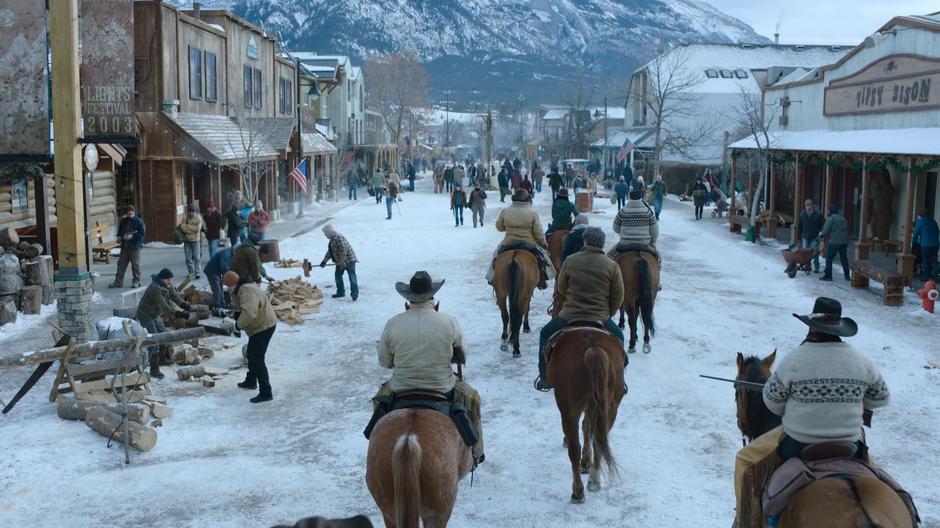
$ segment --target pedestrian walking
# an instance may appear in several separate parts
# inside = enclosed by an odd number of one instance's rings
[[[661,175],[657,174],[655,177],[652,187],[652,192],[654,212],[658,221],[663,205],[664,199],[667,193],[667,189],[666,185],[663,181]]]
[[[504,202],[506,196],[512,194],[509,187],[510,183],[508,168],[503,167],[500,172],[498,176],[498,183],[500,194],[500,202]]]
[[[345,287],[342,274],[347,273],[350,285],[351,300],[356,301],[359,295],[359,290],[356,269],[357,258],[351,246],[346,238],[335,230],[331,224],[327,224],[321,229],[328,240],[328,249],[320,264],[321,268],[326,266],[328,260],[333,260],[336,265],[334,276],[337,291],[331,298],[341,298],[345,296]]]
[[[840,261],[843,269],[845,281],[851,279],[848,259],[847,254],[847,247],[849,239],[848,226],[846,219],[840,214],[838,205],[833,203],[828,206],[828,216],[822,229],[819,234],[819,238],[828,240],[826,255],[826,264],[823,276],[819,279],[825,281],[832,281],[832,262],[836,255],[840,255]]]
[[[466,175],[463,165],[458,165],[454,170],[454,179],[453,183],[454,187],[458,186],[463,187],[464,180]]]
[[[372,177],[372,187],[376,200],[376,204],[380,204],[382,199],[383,194],[382,192],[384,185],[384,177],[380,169],[376,167],[376,170]]]
[[[444,186],[445,191],[449,193],[453,191],[454,175],[454,168],[451,166],[447,166],[444,170],[443,174]]]
[[[463,226],[463,209],[468,205],[466,193],[463,190],[461,185],[455,185],[455,189],[450,198],[450,208],[453,213],[455,221],[455,227]]]
[[[628,194],[630,189],[623,176],[621,176],[618,182],[614,187],[614,191],[616,195],[617,201],[617,205],[618,211],[623,208],[626,204]]]
[[[249,201],[244,198],[242,191],[235,191],[233,197],[233,202],[226,216],[229,225],[228,229],[230,235],[232,230],[237,228],[237,232],[238,242],[243,243],[247,240],[248,230],[248,224],[247,219],[248,215],[251,211],[251,205]],[[232,240],[232,245],[236,245],[236,241]]]
[[[542,191],[542,186],[545,174],[537,162],[533,162],[532,176],[534,184],[534,190],[539,193]]]
[[[707,198],[708,190],[702,181],[702,177],[697,177],[691,189],[691,195],[693,199],[695,214],[695,219],[699,221],[702,217],[704,206]]]
[[[146,224],[137,216],[134,206],[128,206],[125,215],[118,224],[117,237],[121,245],[115,280],[109,284],[109,288],[121,288],[128,263],[132,266],[132,288],[140,287],[140,254],[146,232]]]
[[[358,199],[357,190],[359,182],[359,178],[357,174],[351,168],[347,172],[348,200],[352,201]]]
[[[262,201],[260,199],[255,202],[254,210],[248,217],[248,222],[249,234],[254,234],[259,241],[264,239],[266,230],[271,221],[270,217],[264,209]]]
[[[222,278],[226,272],[230,270],[233,258],[234,248],[229,247],[218,250],[209,260],[203,269],[203,271],[209,284],[212,295],[212,307],[218,309],[228,308],[228,304],[225,301],[223,290]]]
[[[151,281],[138,304],[136,315],[137,320],[151,335],[167,331],[163,318],[189,319],[191,305],[182,299],[172,282],[173,274],[169,268],[163,268],[160,272],[151,276]],[[160,372],[160,346],[150,346],[148,350],[150,378],[163,379],[165,375]]]
[[[804,204],[804,210],[800,215],[797,227],[798,235],[802,247],[814,250],[813,265],[814,272],[819,273],[820,264],[819,255],[819,235],[825,223],[825,219],[821,213],[815,209],[812,199],[807,199]]]
[[[521,172],[518,168],[515,168],[511,174],[511,186],[513,191],[523,188],[521,187],[523,180],[523,176]]]
[[[468,201],[472,213],[473,225],[475,229],[479,223],[480,227],[483,225],[484,215],[486,207],[485,201],[487,197],[485,190],[481,188],[479,182],[477,182],[470,194]]]
[[[914,227],[912,238],[912,242],[915,246],[919,244],[920,248],[921,264],[921,279],[926,282],[940,272],[940,265],[937,261],[940,250],[940,230],[936,221],[931,216],[929,211],[925,209],[920,212]]]
[[[398,197],[399,189],[397,185],[392,181],[390,180],[387,185],[387,195],[385,199],[386,206],[387,210],[387,220],[392,220],[392,206],[395,201]]]
[[[529,192],[530,196],[534,196],[534,188],[530,179],[529,181],[528,175],[524,175],[522,180],[520,183],[519,188],[523,189]]]
[[[560,173],[553,167],[551,172],[549,173],[548,178],[549,185],[552,191],[552,197],[554,201],[560,189],[564,186],[564,182],[562,177]]]
[[[249,337],[247,345],[248,370],[245,380],[237,384],[238,387],[249,390],[259,389],[258,395],[250,399],[250,403],[260,403],[273,400],[273,396],[268,372],[265,362],[266,351],[276,328],[277,321],[275,313],[267,297],[261,290],[258,284],[252,281],[242,281],[236,272],[230,271],[224,275],[224,285],[232,291],[233,307],[238,315],[236,325],[247,333]]]
[[[227,209],[225,214],[226,224],[226,236],[229,238],[231,247],[235,247],[241,240],[241,234],[243,225],[247,231],[247,220],[240,215],[237,202],[233,202],[231,206]]]
[[[197,204],[193,203],[187,207],[187,213],[179,227],[183,235],[184,255],[189,279],[200,279],[200,269],[201,249],[200,244],[204,223]]]
[[[415,189],[416,170],[413,163],[409,161],[407,165],[407,177],[409,181],[409,191],[414,193]]]
[[[209,253],[210,258],[217,252],[222,231],[225,221],[221,213],[216,207],[213,200],[209,199],[207,203],[207,209],[204,217],[206,238],[208,243]]]

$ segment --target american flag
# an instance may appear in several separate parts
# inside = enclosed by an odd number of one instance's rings
[[[631,142],[629,138],[626,138],[621,148],[618,153],[617,158],[618,162],[623,162],[624,160],[635,147],[635,145]]]
[[[297,186],[306,194],[308,190],[308,183],[306,177],[307,160],[304,158],[298,166],[291,171],[290,176]]]
[[[408,136],[400,136],[398,140],[398,144],[401,150],[408,150],[408,149],[410,145],[410,137]]]

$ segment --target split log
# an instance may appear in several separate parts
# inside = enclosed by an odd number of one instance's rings
[[[7,248],[11,248],[16,247],[20,240],[19,236],[15,229],[11,227],[0,229],[0,246]]]
[[[9,323],[15,322],[17,315],[16,306],[13,300],[13,296],[0,296],[0,326]]]
[[[215,381],[212,377],[208,376],[203,376],[200,380],[203,386],[209,388],[211,388],[215,386]]]
[[[53,281],[52,261],[51,257],[47,258],[37,258],[25,263],[24,267],[26,272],[27,283],[31,285],[37,285],[42,287],[42,305],[48,305],[55,301],[55,293]]]
[[[180,381],[186,381],[192,378],[199,378],[205,375],[206,372],[203,366],[189,366],[187,367],[183,367],[176,370],[176,373]]]
[[[24,286],[19,293],[19,310],[25,314],[40,314],[42,303],[42,286],[29,285],[31,286]]]
[[[98,406],[103,406],[110,411],[120,415],[124,406],[122,403],[112,402],[100,402],[76,400],[72,398],[62,397],[57,400],[57,413],[60,418],[71,420],[85,420],[88,411],[92,408]],[[128,418],[138,423],[146,424],[150,417],[150,408],[146,406],[136,405],[128,405],[127,410]]]
[[[175,348],[180,345],[174,345],[173,358],[175,363],[181,365],[198,365],[200,362],[200,357],[197,350],[191,346],[187,345],[183,348]]]
[[[156,402],[143,402],[150,408],[152,416],[159,419],[165,418],[170,416],[173,412],[171,408],[163,404]]]
[[[21,249],[26,256],[27,259],[33,259],[43,254],[44,253],[44,249],[42,245],[37,243],[32,243]]]
[[[100,434],[117,442],[124,443],[124,437],[121,416],[101,406],[96,406],[87,410],[85,423],[92,429]],[[151,450],[156,445],[157,437],[156,429],[128,420],[129,445],[143,452]]]
[[[197,349],[198,353],[202,358],[206,359],[210,359],[214,357],[214,349],[204,346],[198,346]]]

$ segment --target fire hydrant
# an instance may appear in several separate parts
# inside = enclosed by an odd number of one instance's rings
[[[936,282],[933,280],[928,280],[921,289],[917,291],[918,296],[922,299],[922,309],[930,313],[934,313],[935,303],[940,293],[937,289]]]

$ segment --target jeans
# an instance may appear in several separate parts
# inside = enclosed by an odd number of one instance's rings
[[[265,236],[265,234],[264,232],[260,232],[252,231],[252,233],[260,242],[260,240],[264,240]]]
[[[334,276],[337,294],[345,294],[345,286],[343,280],[343,275],[345,271],[348,276],[350,285],[350,292],[352,296],[358,297],[359,292],[358,283],[356,272],[356,262],[348,262],[345,268],[341,268],[338,264],[335,268]]]
[[[622,196],[618,195],[617,198],[617,206],[618,210],[623,208],[626,204],[626,195]]]
[[[248,372],[246,376],[246,382],[257,381],[261,393],[263,393],[271,391],[268,372],[265,362],[266,351],[271,338],[277,326],[273,326],[265,330],[250,336],[247,345],[248,367]]]
[[[697,204],[694,206],[695,210],[695,218],[697,219],[701,219],[703,215],[704,205],[705,204],[699,205]]]
[[[802,239],[802,243],[801,247],[805,249],[813,249],[816,254],[813,259],[813,269],[818,272],[820,265],[818,250],[819,240],[814,238],[815,239]]]
[[[212,274],[206,274],[206,278],[209,284],[212,293],[213,307],[220,308],[226,308],[223,293],[221,276]]]
[[[390,219],[392,218],[392,206],[395,200],[395,199],[390,196],[389,196],[385,198],[385,200],[387,211],[387,218]]]
[[[455,220],[455,226],[463,225],[463,214],[464,206],[455,206],[453,209],[453,213]]]
[[[120,287],[123,283],[124,277],[128,263],[131,263],[133,280],[136,284],[140,282],[140,250],[134,250],[126,248],[122,248],[117,265],[117,270],[114,283]]]
[[[473,223],[474,227],[477,227],[477,223],[479,220],[479,225],[483,225],[484,214],[485,210],[483,207],[471,207],[472,213]]]
[[[540,332],[539,345],[539,363],[538,361],[539,374],[543,380],[547,381],[546,372],[547,364],[544,357],[544,349],[547,342],[552,335],[561,330],[568,324],[565,320],[555,315],[551,321],[544,326]],[[608,318],[604,323],[606,329],[613,335],[623,344],[625,339],[623,332],[612,319]]]
[[[929,280],[934,274],[940,272],[940,264],[938,264],[938,252],[940,252],[940,246],[927,247],[921,246],[921,271],[922,279],[925,281]]]
[[[200,262],[201,253],[200,242],[196,241],[197,242],[184,242],[184,254],[188,273],[191,277],[197,275],[201,269]]]
[[[238,234],[239,242],[244,244],[247,240],[248,230],[247,226],[242,226],[239,230],[239,236]]]
[[[210,258],[218,251],[219,239],[214,239],[216,240],[208,240],[208,246],[209,256]]]
[[[413,178],[409,178],[409,190],[410,192],[414,192],[415,191],[415,187],[414,184],[415,180]]]
[[[383,194],[381,187],[373,187],[373,188],[375,195],[376,202],[377,204],[381,203],[381,201]]]
[[[658,220],[660,216],[663,205],[663,199],[664,198],[660,197],[658,198],[654,198],[653,202],[655,215],[657,219]]]
[[[847,254],[847,244],[834,244],[830,243],[826,255],[826,262],[824,274],[828,277],[832,277],[832,264],[833,260],[837,254],[839,255],[844,274],[847,280],[849,277],[849,264]]]
[[[146,329],[149,334],[155,334],[165,332],[167,331],[163,319],[158,317],[153,319],[149,318],[139,318],[138,320],[141,325]],[[159,357],[160,345],[149,346],[147,350],[146,357],[142,357],[142,361],[146,364],[148,362],[157,362],[150,368],[159,367]]]
[[[542,180],[536,180],[535,183],[534,190],[537,192],[541,192],[542,190]]]
[[[348,195],[348,199],[351,200],[357,200],[357,187],[352,185],[350,187],[349,185]]]

